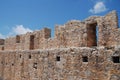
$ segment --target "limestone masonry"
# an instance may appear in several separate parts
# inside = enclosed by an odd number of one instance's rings
[[[120,28],[118,28],[118,17],[116,11],[111,11],[111,12],[104,16],[92,16],[88,18],[83,21],[74,20],[70,21],[63,25],[56,25],[55,29],[55,33],[53,38],[51,38],[51,30],[47,28],[45,28],[39,31],[29,32],[25,34],[21,35],[17,35],[14,37],[12,37],[4,39],[0,39],[0,80],[120,80]]]

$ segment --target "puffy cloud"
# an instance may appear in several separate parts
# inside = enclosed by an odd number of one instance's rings
[[[4,39],[8,37],[17,35],[22,34],[24,34],[28,32],[33,32],[31,29],[27,28],[22,25],[16,25],[15,27],[11,28],[11,31],[7,33],[9,34],[4,35],[0,33],[0,38]]]
[[[15,27],[13,27],[13,29],[12,33],[19,34],[24,34],[28,32],[32,32],[32,30],[28,28],[26,28],[22,25],[18,25]]]
[[[104,3],[102,2],[97,2],[92,9],[91,9],[88,11],[94,14],[100,13],[106,11],[107,9]]]

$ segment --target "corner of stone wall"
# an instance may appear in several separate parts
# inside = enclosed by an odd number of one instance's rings
[[[110,29],[114,29],[118,28],[118,16],[116,11],[114,10],[105,15],[106,26],[109,25]]]

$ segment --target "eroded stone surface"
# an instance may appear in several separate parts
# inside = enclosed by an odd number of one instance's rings
[[[118,29],[118,21],[116,11],[113,11],[104,16],[92,16],[88,18],[83,21],[74,20],[70,21],[63,25],[57,25],[55,28],[55,35],[52,39],[51,36],[51,30],[47,28],[45,28],[39,31],[35,31],[31,33],[30,32],[26,34],[22,35],[18,35],[15,37],[11,37],[4,40],[0,38],[0,80],[120,80],[120,29]],[[98,35],[98,39],[97,41],[96,35],[97,33]],[[98,34],[96,31],[96,29],[98,29]]]
[[[120,78],[120,63],[114,63],[112,59],[112,56],[120,56],[120,50],[119,48],[107,49],[106,47],[102,47],[94,48],[82,47],[84,48],[63,48],[59,49],[43,50],[25,51],[6,51],[0,52],[0,77],[4,79],[2,80],[40,80],[119,80]],[[83,62],[83,56],[89,57],[88,58],[88,62]],[[57,56],[61,57],[60,58],[60,61],[57,61]]]

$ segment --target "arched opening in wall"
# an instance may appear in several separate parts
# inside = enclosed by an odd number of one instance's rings
[[[97,46],[98,36],[98,30],[97,23],[91,23],[93,24],[89,24],[87,27],[87,47],[90,47]]]
[[[16,43],[20,43],[20,36],[18,34],[16,37]]]
[[[34,48],[34,40],[35,36],[34,35],[30,35],[30,50],[33,50]]]

